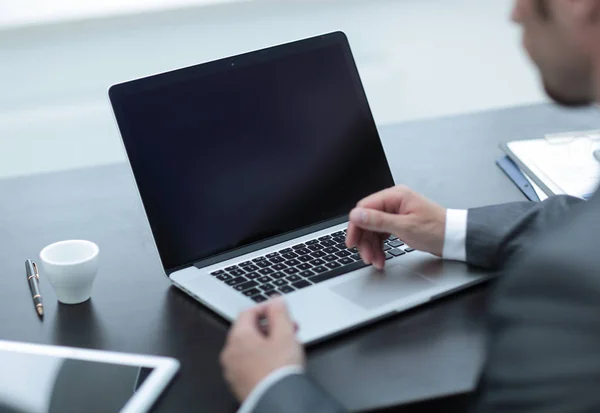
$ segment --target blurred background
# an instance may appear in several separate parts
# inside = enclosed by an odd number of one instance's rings
[[[543,101],[545,97],[534,70],[521,49],[519,29],[509,21],[512,0],[104,0],[97,2],[74,0],[0,0],[0,178],[119,162],[125,159],[107,97],[107,89],[114,83],[331,31],[342,30],[348,35],[375,118],[379,125]],[[419,136],[402,136],[409,143]]]

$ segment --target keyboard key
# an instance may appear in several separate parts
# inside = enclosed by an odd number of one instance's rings
[[[234,288],[239,291],[243,291],[242,292],[248,289],[258,286],[258,283],[254,281],[248,281],[243,283],[235,285]]]
[[[293,275],[286,277],[286,281],[287,280],[290,282],[296,282],[301,280],[302,278],[300,276],[296,275]]]
[[[394,258],[394,256],[388,252],[385,252],[385,259],[388,260],[392,258]]]
[[[296,289],[300,289],[305,288],[313,284],[306,280],[302,280],[298,282],[292,284]]]
[[[317,259],[310,261],[310,263],[313,266],[318,266],[323,265],[327,262],[321,259]]]
[[[289,275],[291,275],[296,274],[300,272],[298,269],[291,267],[290,268],[286,268],[283,272]]]
[[[337,243],[331,240],[324,240],[326,241],[322,241],[319,243],[325,247],[330,247],[336,244]]]
[[[358,254],[359,252],[357,247],[356,246],[351,248],[350,247],[349,251],[355,254]]]
[[[392,235],[390,235],[388,239],[389,241],[393,241],[398,239],[396,236]]]
[[[260,277],[255,281],[262,283],[260,284],[265,284],[270,282],[271,280],[272,282],[272,278],[271,278],[267,276],[262,276],[264,277]]]
[[[284,286],[280,288],[279,287],[279,291],[285,294],[287,294],[295,291],[295,288],[292,287],[288,285],[289,286]]]
[[[270,298],[281,295],[277,290],[270,290],[272,291],[265,292],[265,296],[266,295]]]
[[[282,254],[282,257],[288,260],[291,259],[297,258],[298,256],[298,255],[292,252],[288,253]]]
[[[303,256],[311,253],[311,250],[310,250],[306,248],[302,248],[295,250],[295,254],[296,253],[301,256]]]
[[[225,274],[217,276],[217,279],[221,281],[227,281],[233,279],[234,277],[228,274]]]
[[[266,260],[262,261],[260,261],[256,263],[257,266],[261,268],[266,268],[271,266],[272,264],[272,263]]]
[[[274,279],[280,279],[285,277],[286,275],[285,273],[281,272],[276,272],[276,273],[269,275]]]
[[[332,235],[332,237],[343,237],[345,236],[345,232],[343,231],[340,231],[336,232],[330,235]]]
[[[251,261],[248,261],[244,262],[238,265],[241,267],[245,267],[252,264],[252,262]]]
[[[273,282],[273,286],[274,285],[278,287],[284,286],[288,284],[288,283],[286,279],[278,279]]]
[[[345,243],[345,237],[343,236],[334,236],[333,239],[336,243]]]
[[[278,264],[275,264],[272,268],[276,271],[281,271],[288,267],[287,266],[287,265],[286,265],[282,263]]]
[[[291,259],[289,260],[288,260],[284,263],[288,266],[296,266],[302,264],[302,262],[296,259]]]
[[[306,241],[306,245],[309,245],[307,246],[318,244],[318,240],[311,240],[307,242]]]
[[[323,258],[323,259],[328,262],[332,262],[337,261],[338,257],[337,257],[333,255],[328,255]]]
[[[306,247],[306,245],[304,244],[298,244],[294,246],[293,245],[292,249],[295,250],[301,249]]]
[[[273,284],[269,283],[266,284],[262,285],[258,288],[261,289],[263,291],[270,291],[276,288],[275,287]]]
[[[354,259],[356,261],[362,260],[362,259],[358,253],[357,253],[350,255],[350,258]]]
[[[386,244],[383,245],[383,249],[384,253],[386,251],[388,251],[392,249],[392,247]]]
[[[408,247],[410,248],[405,248],[405,252],[409,253],[415,251],[415,250],[416,249],[412,248]]]
[[[318,266],[312,269],[312,270],[317,273],[321,273],[329,271],[328,268],[327,268],[323,266]]]
[[[251,297],[249,297],[257,303],[261,303],[267,301],[268,299],[268,298],[261,294],[256,295]]]
[[[399,256],[404,255],[405,253],[403,250],[396,248],[391,250],[390,249],[389,253],[396,257]]]
[[[229,272],[232,271],[237,270],[240,268],[237,266],[231,266],[225,269],[225,270]]]
[[[312,251],[318,251],[324,248],[322,245],[318,244],[313,244],[315,245],[309,245],[307,248]]]
[[[270,259],[271,258],[277,257],[280,254],[277,252],[275,252],[273,253],[268,254],[267,253],[266,258]]]
[[[349,251],[345,250],[341,251],[338,251],[335,255],[341,258],[346,257],[348,257],[352,255]]]
[[[323,250],[323,251],[328,254],[333,254],[339,251],[336,247],[328,247]]]
[[[320,241],[323,241],[328,240],[332,238],[330,235],[326,235],[324,236],[323,236],[317,239]]]
[[[313,258],[311,255],[303,255],[298,258],[298,260],[304,263],[308,262],[314,259]]]
[[[333,269],[341,267],[341,266],[342,265],[337,262],[330,262],[326,264],[326,267]]]
[[[357,261],[352,264],[342,267],[308,278],[308,280],[314,283],[318,283],[329,280],[336,277],[358,269],[368,266],[361,261]]]
[[[260,268],[255,265],[252,264],[245,266],[244,265],[243,269],[248,272],[253,272],[258,270]]]
[[[272,263],[277,264],[283,262],[285,259],[283,257],[279,256],[272,258],[269,261]]]
[[[252,260],[255,264],[256,263],[266,260],[266,258],[264,257],[259,257]]]
[[[229,271],[229,274],[235,277],[244,275],[245,273],[246,272],[240,269],[237,269]]]
[[[339,260],[338,261],[339,263],[343,265],[347,265],[352,264],[355,260],[351,259],[353,258],[346,257]]]
[[[227,285],[232,286],[243,283],[247,281],[247,279],[243,277],[238,277],[225,281]]]
[[[312,253],[311,256],[315,258],[319,258],[323,257],[327,255],[325,252],[321,251],[316,251]]]
[[[291,248],[286,248],[279,251],[280,254],[284,254],[293,252],[293,249]]]
[[[298,264],[297,268],[304,271],[307,270],[311,269],[313,267],[310,264],[304,263],[299,265]]]
[[[391,246],[391,247],[396,248],[401,246],[405,244],[404,243],[398,240],[394,240],[387,243]]]
[[[316,274],[314,272],[309,270],[306,270],[299,273],[300,276],[307,278],[312,276]]]
[[[335,245],[338,249],[343,250],[347,250],[346,244],[344,243],[339,243]]]
[[[254,288],[244,291],[243,292],[244,295],[248,297],[251,297],[260,294],[261,292],[260,290],[256,288]]]
[[[275,269],[269,268],[264,268],[260,270],[259,269],[259,273],[263,275],[267,275],[272,274],[277,271],[273,270]]]
[[[260,274],[256,272],[251,272],[253,273],[245,274],[244,276],[249,279],[252,280],[259,278],[261,276]]]
[[[211,275],[216,276],[221,275],[225,273],[223,270],[217,270],[219,271],[212,272]]]

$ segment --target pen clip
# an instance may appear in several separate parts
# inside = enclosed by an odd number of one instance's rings
[[[39,281],[39,274],[37,264],[34,262],[32,262],[32,263],[35,273],[34,275],[37,280]]]

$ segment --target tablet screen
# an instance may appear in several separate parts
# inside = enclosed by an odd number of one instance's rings
[[[76,359],[45,355],[13,352],[0,349],[0,413],[61,413],[80,412],[116,413],[120,412],[151,372],[152,368]]]

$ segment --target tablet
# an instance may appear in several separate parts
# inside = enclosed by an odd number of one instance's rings
[[[169,358],[63,347],[4,341],[0,340],[0,412],[21,413],[68,413],[72,412],[133,413],[143,413],[148,411],[173,378],[179,368],[179,361]]]

